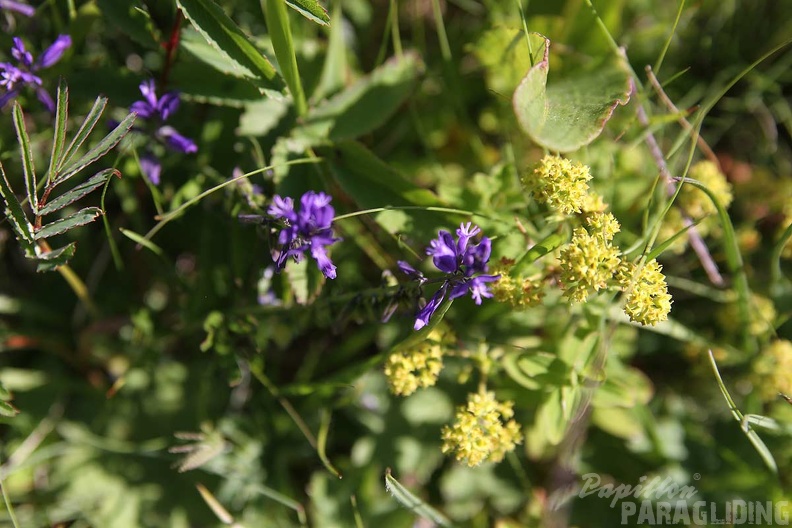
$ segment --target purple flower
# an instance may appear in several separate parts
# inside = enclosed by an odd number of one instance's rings
[[[9,62],[0,63],[0,89],[5,90],[0,97],[0,108],[18,95],[21,89],[28,85],[35,88],[38,99],[45,105],[50,112],[55,112],[56,106],[51,96],[42,86],[42,80],[36,73],[41,70],[50,67],[59,61],[72,42],[69,35],[61,35],[40,55],[38,60],[34,61],[33,55],[28,51],[20,38],[14,37],[11,52],[12,57],[16,61],[16,65]],[[0,7],[11,8],[0,2]]]
[[[25,16],[29,17],[33,16],[35,12],[35,8],[22,3],[11,0],[0,0],[0,9],[4,9],[10,11],[16,12]]]
[[[275,195],[267,212],[272,216],[282,221],[284,225],[278,235],[279,248],[273,252],[277,271],[283,270],[288,259],[292,258],[298,262],[304,258],[306,252],[310,252],[324,276],[330,279],[336,278],[336,267],[327,254],[326,248],[341,239],[333,237],[332,224],[334,210],[330,203],[332,197],[322,192],[307,191],[301,198],[299,210],[295,210],[293,198]]]
[[[477,243],[471,245],[471,239],[481,231],[476,225],[462,223],[456,231],[457,241],[448,231],[440,230],[436,239],[432,240],[426,251],[436,267],[447,275],[440,288],[426,305],[420,309],[416,317],[414,328],[418,330],[427,325],[434,313],[446,297],[453,300],[470,292],[477,305],[482,304],[482,298],[489,298],[493,296],[486,284],[497,280],[499,275],[485,275],[488,270],[488,263],[491,253],[491,241],[485,236]],[[405,262],[399,260],[398,264],[401,271],[421,282],[427,281],[422,274]]]
[[[191,154],[197,152],[198,148],[194,141],[182,135],[172,127],[164,124],[176,111],[180,104],[180,98],[178,92],[170,91],[157,98],[154,79],[150,79],[142,82],[139,87],[144,99],[132,103],[130,111],[136,113],[139,117],[154,123],[156,127],[152,136],[176,152]],[[158,158],[148,151],[141,159],[141,169],[153,184],[158,184],[160,180],[161,166]]]

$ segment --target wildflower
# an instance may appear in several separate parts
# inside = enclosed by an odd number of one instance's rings
[[[484,236],[478,244],[470,244],[471,239],[481,231],[478,227],[468,223],[462,225],[456,230],[457,242],[448,231],[442,230],[438,231],[438,238],[431,241],[426,253],[431,256],[435,267],[448,275],[439,289],[431,299],[417,314],[414,329],[419,330],[428,324],[433,314],[445,299],[448,294],[448,299],[455,299],[469,292],[479,306],[484,297],[489,298],[493,296],[486,284],[497,280],[498,275],[482,275],[488,271],[488,263],[491,252],[491,242]],[[402,271],[420,280],[424,280],[422,275],[405,262],[399,261],[398,265]]]
[[[445,336],[441,330],[434,329],[424,341],[410,348],[393,352],[386,361],[384,371],[392,392],[397,395],[408,396],[420,388],[430,387],[435,385],[443,366],[443,343]]]
[[[714,162],[708,161],[700,161],[691,166],[687,176],[700,182],[711,191],[724,208],[728,208],[733,199],[732,188],[725,176]],[[689,185],[682,188],[678,197],[678,204],[691,218],[699,218],[717,213],[715,206],[708,196],[700,190]]]
[[[748,322],[748,333],[753,336],[760,337],[770,334],[774,329],[774,322],[777,316],[774,304],[772,300],[766,297],[756,294],[751,294]],[[734,332],[740,328],[734,324],[740,320],[738,305],[734,302],[727,305],[718,312],[717,319],[722,328],[729,333]]]
[[[561,157],[548,155],[543,158],[532,172],[523,176],[522,182],[533,195],[536,200],[565,215],[579,213],[584,206],[589,205],[588,192],[588,182],[592,177],[587,166]]]
[[[510,273],[510,269],[514,264],[514,260],[504,258],[492,268],[493,272],[499,274],[499,279],[491,284],[490,288],[496,301],[504,303],[509,303],[514,309],[523,310],[529,307],[539,305],[545,293],[543,289],[543,282],[537,278],[527,278],[522,276],[512,277]]]
[[[755,382],[758,386],[761,396],[767,401],[775,399],[779,393],[786,395],[792,395],[792,342],[785,340],[775,340],[763,350],[754,363],[753,370]]]
[[[278,235],[278,241],[280,248],[274,251],[273,259],[275,260],[277,270],[281,271],[290,257],[299,262],[303,258],[306,251],[310,252],[324,276],[330,279],[336,278],[336,267],[328,256],[325,248],[340,240],[339,238],[334,238],[331,225],[334,215],[334,210],[330,203],[332,197],[322,192],[307,191],[300,199],[300,211],[295,211],[293,199],[289,197],[283,198],[277,195],[274,196],[268,212],[271,216],[283,220],[284,226]]]
[[[606,287],[609,280],[613,278],[620,264],[619,251],[601,234],[591,234],[583,228],[575,228],[571,242],[560,252],[561,282],[566,296],[577,302],[584,302],[591,293]]]
[[[592,232],[597,234],[607,241],[613,240],[615,234],[620,231],[620,225],[618,221],[612,213],[597,212],[595,213],[586,214],[585,220],[591,231]]]
[[[29,17],[33,16],[35,12],[35,8],[26,4],[12,0],[0,0],[0,9],[11,11],[21,14],[25,16]]]
[[[628,295],[624,310],[629,317],[631,321],[653,326],[659,322],[667,320],[671,307],[671,297],[668,293],[665,277],[662,273],[662,267],[657,261],[653,259],[642,267],[635,278]],[[633,265],[628,265],[628,269],[633,269]]]
[[[176,111],[180,104],[180,97],[178,92],[170,91],[158,98],[155,89],[155,84],[153,80],[148,80],[141,83],[139,88],[143,96],[143,100],[135,101],[130,107],[130,111],[136,113],[138,117],[149,121],[155,124],[154,137],[168,147],[178,152],[191,154],[197,152],[197,146],[194,141],[180,134],[172,127],[164,124]],[[156,185],[160,183],[161,164],[158,158],[148,150],[140,159],[141,170],[152,183]]]
[[[499,462],[522,441],[522,434],[518,425],[512,418],[514,414],[513,407],[514,403],[510,401],[498,402],[493,392],[479,391],[478,393],[470,394],[466,405],[458,407],[453,425],[444,427],[442,431],[443,444],[442,453],[454,452],[456,460],[465,462],[470,467],[477,466],[486,461]]]
[[[60,35],[51,46],[46,49],[35,62],[31,53],[27,51],[23,42],[20,38],[14,36],[11,54],[17,65],[8,62],[0,63],[0,89],[4,91],[0,97],[0,109],[18,95],[21,89],[27,86],[35,87],[37,97],[47,108],[51,112],[55,111],[56,105],[49,93],[42,87],[42,80],[37,74],[40,70],[48,68],[58,62],[66,50],[70,47],[72,42],[69,35]]]

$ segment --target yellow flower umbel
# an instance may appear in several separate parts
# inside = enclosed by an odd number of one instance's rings
[[[588,191],[588,182],[592,177],[587,166],[561,157],[548,155],[541,160],[535,169],[522,177],[522,182],[538,202],[544,203],[552,209],[566,215],[574,213],[579,213],[586,202]]]
[[[453,425],[444,427],[442,433],[443,444],[442,449],[443,453],[454,453],[457,460],[465,463],[472,468],[486,461],[497,462],[502,461],[506,453],[511,451],[522,442],[522,434],[518,425],[513,419],[513,401],[498,402],[493,392],[483,390],[468,396],[467,405],[458,407]]]
[[[766,347],[754,363],[753,374],[760,394],[765,401],[770,401],[777,398],[779,392],[787,396],[792,396],[792,342],[785,340],[776,340]]]
[[[560,280],[566,296],[576,302],[584,302],[590,294],[606,287],[620,265],[619,250],[613,246],[605,233],[599,233],[591,234],[583,228],[576,228],[569,244],[560,252],[559,261],[561,269]]]
[[[407,396],[419,389],[435,385],[443,366],[443,340],[445,336],[442,331],[435,329],[429,335],[427,339],[411,348],[394,352],[387,358],[384,369],[391,391],[396,395]]]
[[[667,320],[671,307],[672,299],[667,290],[667,285],[662,270],[662,266],[654,259],[644,265],[638,272],[637,277],[632,277],[635,269],[634,265],[626,263],[620,272],[620,280],[627,289],[627,299],[624,310],[629,317],[631,321],[653,326],[659,322]]]
[[[728,208],[733,199],[732,187],[716,164],[710,161],[701,161],[692,165],[687,175],[688,178],[696,180],[700,182],[711,191],[724,208]],[[697,219],[709,215],[714,215],[718,212],[712,201],[701,190],[690,185],[684,185],[678,197],[678,205],[692,218]]]
[[[490,267],[489,273],[500,276],[498,280],[490,284],[490,290],[497,302],[507,303],[517,310],[523,310],[529,307],[539,305],[544,295],[543,283],[541,278],[527,278],[523,276],[512,277],[510,273],[515,260],[504,259]]]

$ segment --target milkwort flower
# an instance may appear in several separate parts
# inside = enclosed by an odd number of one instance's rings
[[[12,57],[16,61],[16,65],[9,62],[0,62],[0,109],[17,96],[22,88],[29,86],[35,87],[37,97],[47,108],[51,112],[55,112],[56,106],[51,96],[42,86],[42,80],[37,74],[40,70],[48,68],[58,62],[66,50],[70,47],[72,42],[69,35],[60,35],[35,61],[32,55],[26,48],[22,40],[14,36],[11,52]]]
[[[197,146],[194,141],[180,134],[172,127],[164,124],[176,111],[180,104],[180,97],[178,92],[172,91],[166,93],[157,98],[154,79],[150,79],[141,83],[139,88],[143,96],[143,100],[135,101],[130,107],[130,111],[136,113],[138,117],[154,123],[153,137],[175,151],[189,154],[197,152]],[[151,151],[147,151],[140,159],[141,168],[150,181],[155,185],[159,185],[162,166],[160,161]]]
[[[435,267],[448,275],[440,288],[425,306],[419,310],[414,326],[415,330],[419,330],[428,324],[433,314],[448,295],[451,300],[470,292],[477,305],[481,304],[483,297],[490,298],[494,295],[488,290],[487,283],[498,280],[499,275],[486,275],[491,251],[491,241],[485,236],[476,244],[471,244],[471,239],[481,231],[479,227],[464,223],[456,230],[457,242],[448,231],[442,230],[438,231],[438,238],[431,241],[426,253],[431,256]],[[398,261],[399,268],[405,273],[422,282],[426,281],[422,274],[403,261]]]
[[[283,221],[283,226],[278,235],[279,248],[273,252],[277,270],[281,271],[285,266],[288,259],[292,258],[297,262],[301,261],[308,250],[324,276],[330,279],[336,278],[336,267],[327,254],[326,248],[341,239],[333,237],[332,222],[334,215],[334,208],[330,205],[331,197],[323,192],[308,191],[301,197],[299,210],[295,210],[293,198],[275,195],[267,212],[272,216]]]
[[[0,0],[0,9],[15,12],[29,17],[33,16],[35,12],[35,8],[26,4],[12,0]]]

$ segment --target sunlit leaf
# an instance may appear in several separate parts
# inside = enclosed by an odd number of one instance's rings
[[[542,59],[532,67],[517,88],[513,98],[514,111],[521,128],[539,145],[550,150],[560,152],[574,151],[590,143],[599,136],[617,105],[625,105],[630,99],[629,71],[621,59],[614,59],[586,72],[564,78],[548,85],[550,39],[540,36],[543,41],[544,51]]]
[[[441,526],[452,526],[450,520],[412,493],[395,479],[392,475],[390,469],[387,469],[385,477],[385,482],[386,490],[403,506],[418,516],[428,520]]]
[[[64,233],[72,229],[92,222],[102,214],[102,210],[97,207],[87,207],[65,218],[49,223],[34,233],[35,240],[41,240]]]
[[[25,186],[29,202],[34,213],[38,212],[37,182],[29,137],[25,125],[23,112],[19,103],[15,101],[13,108],[13,119],[19,143],[23,166]]]
[[[330,21],[327,11],[317,0],[286,0],[286,4],[306,18],[316,23],[324,26],[329,25]]]

